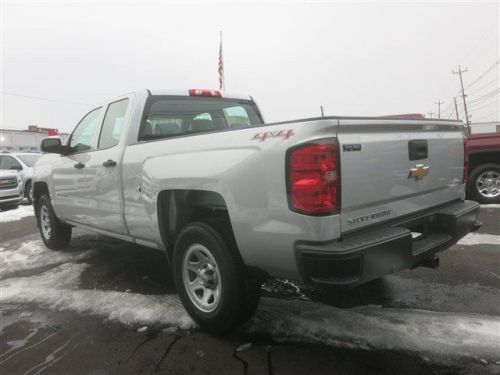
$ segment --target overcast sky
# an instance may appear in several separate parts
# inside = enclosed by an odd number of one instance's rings
[[[218,88],[218,66],[219,30],[223,30],[226,91],[251,94],[258,102],[268,122],[320,115],[319,105],[325,105],[327,115],[372,115],[437,112],[435,101],[441,98],[443,115],[451,115],[453,98],[459,91],[459,78],[451,72],[460,64],[468,68],[464,81],[471,104],[472,121],[499,120],[499,2],[357,2],[306,2],[242,3],[158,2],[10,1],[0,0],[2,38],[1,127],[22,129],[30,124],[70,131],[85,112],[103,100],[140,88]],[[51,99],[42,100],[18,95]]]

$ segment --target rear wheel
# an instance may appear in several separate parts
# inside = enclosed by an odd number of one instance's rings
[[[500,203],[500,164],[489,163],[477,166],[471,173],[468,182],[468,189],[470,197],[478,202],[487,204],[490,203]]]
[[[47,247],[54,250],[66,248],[69,244],[71,240],[72,228],[71,226],[63,223],[59,220],[55,214],[49,197],[45,194],[43,194],[38,201],[37,206],[37,220],[40,233],[43,241]]]
[[[176,286],[181,300],[187,311],[200,327],[210,332],[221,333],[245,322],[253,316],[258,305],[260,294],[260,283],[250,280],[242,260],[239,255],[233,238],[227,223],[221,220],[207,220],[192,223],[185,227],[179,236],[175,246],[173,260],[173,270]]]

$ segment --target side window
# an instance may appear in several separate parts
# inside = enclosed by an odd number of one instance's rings
[[[241,106],[235,106],[229,107],[224,109],[224,114],[226,118],[227,123],[230,128],[247,127],[251,125],[250,119],[249,119],[247,111]]]
[[[21,170],[22,168],[21,164],[14,158],[10,156],[4,155],[2,155],[0,161],[0,169],[3,170]]]
[[[128,104],[129,99],[125,99],[110,104],[107,110],[102,127],[99,139],[98,146],[99,149],[103,149],[112,147],[118,144],[122,131],[124,119]]]
[[[97,122],[102,108],[98,108],[88,113],[83,119],[82,119],[73,132],[69,141],[68,145],[76,152],[81,151],[87,151],[92,150],[92,140],[95,133],[97,126]]]

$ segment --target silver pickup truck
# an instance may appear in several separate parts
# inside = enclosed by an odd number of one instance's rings
[[[327,117],[266,124],[253,99],[247,96],[223,95],[217,91],[192,89],[185,92],[137,91],[112,100],[86,114],[76,127],[64,146],[57,138],[42,141],[42,149],[46,154],[35,166],[33,190],[35,210],[42,239],[50,249],[62,249],[70,244],[72,227],[76,226],[163,251],[172,270],[179,295],[187,311],[201,327],[214,332],[222,332],[248,320],[257,309],[261,282],[270,277],[304,280],[324,285],[354,286],[403,269],[421,266],[438,266],[437,254],[477,227],[478,203],[464,200],[467,161],[461,122],[448,121],[374,117]]]

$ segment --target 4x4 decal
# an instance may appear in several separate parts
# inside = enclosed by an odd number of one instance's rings
[[[271,131],[259,133],[258,133],[250,140],[257,140],[260,142],[262,142],[269,138],[275,138],[279,137],[285,140],[290,138],[295,135],[294,131],[291,129],[285,129],[287,130]]]

